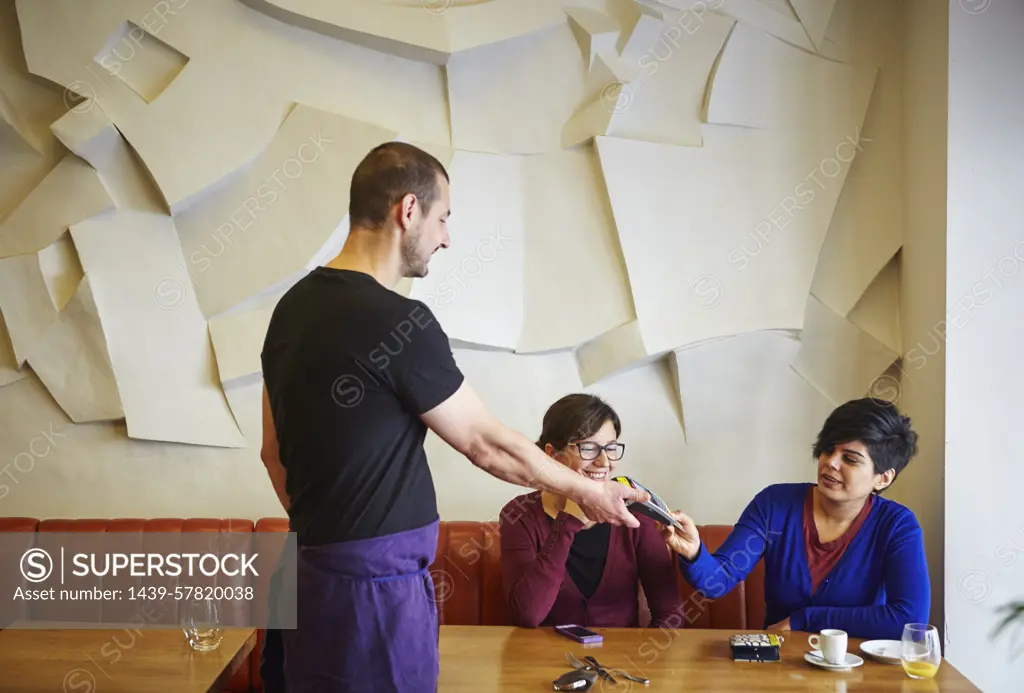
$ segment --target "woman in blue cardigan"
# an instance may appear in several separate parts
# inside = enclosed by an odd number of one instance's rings
[[[750,502],[721,548],[712,554],[702,543],[692,519],[681,512],[672,513],[685,529],[662,528],[668,545],[679,555],[678,566],[686,580],[706,597],[714,600],[726,594],[765,558],[766,629],[816,632],[828,628],[842,629],[852,637],[900,640],[905,623],[928,623],[930,608],[930,585],[921,527],[910,509],[878,495],[890,486],[917,451],[917,436],[908,417],[902,416],[891,402],[869,398],[846,402],[829,415],[812,450],[817,460],[817,483],[783,483],[766,487]]]

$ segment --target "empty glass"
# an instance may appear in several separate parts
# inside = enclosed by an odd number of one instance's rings
[[[934,677],[937,673],[941,662],[941,648],[937,627],[927,624],[917,624],[911,623],[904,626],[901,644],[901,658],[903,667],[908,676],[915,679],[926,679]]]
[[[186,601],[181,604],[182,627],[187,641],[194,650],[202,652],[216,650],[220,645],[224,636],[224,629],[220,622],[218,605],[216,601],[208,599]]]

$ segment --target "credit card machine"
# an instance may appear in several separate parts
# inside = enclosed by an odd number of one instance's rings
[[[647,516],[665,525],[670,525],[683,532],[683,527],[679,522],[672,518],[668,507],[660,497],[648,488],[630,477],[626,476],[617,476],[612,480],[645,492],[650,495],[650,500],[646,502],[628,502],[627,506],[630,510]]]

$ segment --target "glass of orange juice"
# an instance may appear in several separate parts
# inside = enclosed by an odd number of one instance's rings
[[[901,653],[902,666],[907,675],[914,679],[928,679],[933,677],[937,674],[941,660],[941,648],[937,627],[927,624],[911,623],[905,625],[902,636]]]

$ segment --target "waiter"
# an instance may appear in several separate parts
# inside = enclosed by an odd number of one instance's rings
[[[435,558],[439,522],[434,486],[423,446],[428,427],[486,473],[515,484],[550,491],[575,500],[591,520],[638,527],[623,500],[647,500],[647,495],[619,484],[589,480],[547,457],[526,437],[505,427],[488,412],[456,366],[447,336],[428,307],[391,290],[404,277],[426,277],[431,255],[449,245],[449,177],[440,161],[410,144],[391,142],[375,147],[356,168],[350,186],[350,231],[341,253],[325,266],[315,268],[282,296],[274,311],[263,346],[263,461],[298,539],[297,565],[280,589],[297,590],[297,629],[283,631],[284,683],[288,693],[397,692],[434,693],[438,675],[437,613],[429,567]],[[277,634],[270,634],[264,669],[273,674],[272,652]]]

